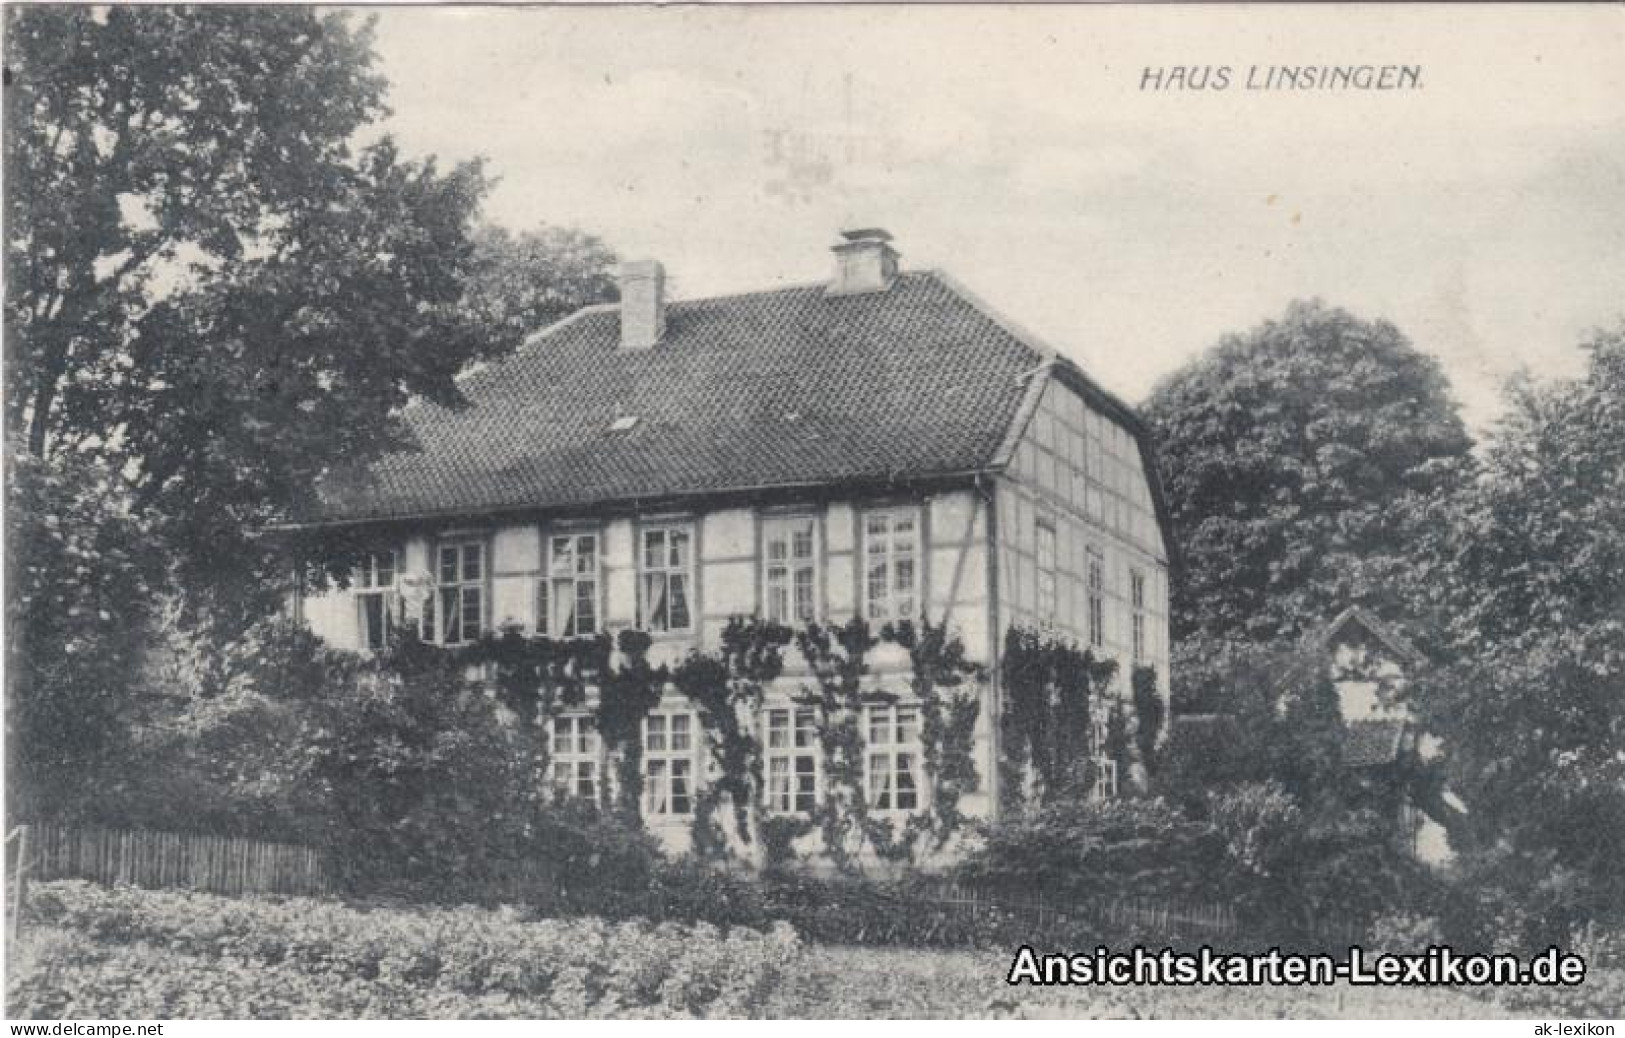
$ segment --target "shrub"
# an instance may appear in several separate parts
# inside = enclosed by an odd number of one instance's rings
[[[1446,942],[1438,919],[1402,912],[1378,916],[1369,924],[1366,941],[1373,952],[1393,954],[1417,954]]]
[[[984,841],[955,871],[960,878],[997,889],[1025,892],[1039,890],[1074,899],[1125,897],[1222,897],[1232,888],[1232,870],[1226,866],[1225,842],[1210,825],[1189,821],[1162,800],[1122,800],[1055,804],[1029,815],[1002,820],[986,827]]]
[[[29,906],[35,922],[91,940],[91,953],[76,952],[72,941],[47,940],[14,979],[10,999],[13,1011],[28,1015],[113,1017],[288,1016],[306,1012],[329,1016],[577,1016],[650,1010],[666,1014],[740,1015],[749,1013],[797,961],[800,945],[792,929],[781,925],[766,931],[590,919],[532,920],[514,909],[359,910],[313,900],[237,901],[202,894],[102,888],[79,882],[40,884]]]

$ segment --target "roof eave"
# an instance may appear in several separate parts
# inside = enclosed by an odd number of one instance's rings
[[[572,503],[528,502],[474,509],[453,508],[383,515],[372,515],[271,524],[266,530],[281,533],[305,533],[370,527],[442,523],[455,520],[483,521],[591,514],[645,514],[712,501],[737,500],[776,495],[802,495],[814,497],[871,496],[883,493],[945,487],[968,483],[1000,471],[996,466],[980,467],[852,479],[765,483],[643,496],[622,496]]]

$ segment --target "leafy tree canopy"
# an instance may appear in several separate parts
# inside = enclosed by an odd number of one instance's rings
[[[1591,339],[1589,371],[1580,379],[1543,385],[1521,380],[1510,386],[1507,414],[1488,442],[1482,474],[1439,516],[1417,566],[1416,600],[1430,616],[1441,664],[1415,682],[1411,694],[1429,729],[1444,740],[1452,789],[1468,804],[1468,819],[1486,853],[1499,854],[1503,873],[1538,876],[1555,891],[1551,922],[1600,917],[1625,903],[1619,860],[1625,855],[1625,602],[1625,325]]]
[[[199,550],[189,586],[241,557],[243,526],[302,504],[331,458],[361,459],[400,441],[396,411],[414,395],[456,403],[454,375],[473,357],[510,348],[518,337],[486,324],[464,302],[465,284],[477,266],[470,228],[487,183],[477,163],[440,172],[433,161],[405,161],[388,139],[357,148],[357,134],[383,113],[383,81],[373,68],[370,25],[356,27],[346,15],[273,7],[43,7],[14,9],[8,19],[7,305],[11,328],[6,424],[14,441],[36,457],[92,451],[128,480],[136,509],[174,523],[173,543]]]
[[[400,441],[397,411],[414,395],[455,403],[455,375],[471,358],[510,347],[517,337],[486,325],[462,302],[476,259],[470,231],[487,182],[477,164],[440,171],[433,161],[405,161],[387,138],[362,147],[357,138],[383,111],[384,82],[374,69],[370,28],[343,15],[293,7],[34,6],[6,10],[6,441],[15,461],[8,491],[11,578],[7,617],[12,775],[43,795],[65,790],[49,777],[99,755],[123,730],[158,598],[180,591],[203,615],[232,630],[274,601],[275,576],[286,573],[251,531],[304,502],[332,459],[356,460]]]
[[[1143,409],[1158,438],[1169,507],[1185,565],[1173,602],[1175,635],[1258,640],[1296,636],[1353,602],[1393,615],[1397,604],[1390,579],[1404,568],[1405,530],[1425,512],[1434,495],[1458,484],[1469,465],[1470,442],[1439,367],[1389,323],[1367,321],[1315,301],[1293,303],[1284,315],[1244,334],[1228,336],[1194,362],[1162,382]]]
[[[516,234],[498,226],[485,226],[474,235],[477,274],[470,288],[469,306],[489,324],[517,335],[529,334],[559,320],[586,305],[616,300],[615,255],[598,237],[570,228],[547,226]]]

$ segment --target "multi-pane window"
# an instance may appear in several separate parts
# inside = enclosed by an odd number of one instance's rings
[[[767,797],[769,810],[782,813],[810,811],[816,807],[818,798],[819,752],[815,715],[811,709],[769,709],[767,713],[767,735],[765,755],[767,766]]]
[[[396,583],[397,561],[393,550],[364,555],[352,581],[358,613],[360,648],[379,649],[384,647],[396,614]]]
[[[1137,662],[1142,661],[1146,655],[1145,574],[1138,570],[1130,570],[1131,606],[1132,659]]]
[[[694,753],[693,716],[687,713],[652,714],[644,720],[644,804],[646,817],[690,815],[693,809]]]
[[[1104,576],[1104,560],[1099,550],[1091,547],[1087,550],[1086,559],[1087,633],[1089,646],[1097,648],[1103,646],[1105,641]]]
[[[880,811],[910,811],[920,807],[919,774],[918,707],[896,705],[871,707],[868,711],[865,778],[869,808]]]
[[[426,640],[445,645],[456,645],[476,640],[483,630],[485,613],[485,571],[483,542],[473,541],[441,545],[437,551],[436,592],[424,603],[423,632]]]
[[[869,512],[864,521],[866,614],[870,620],[900,620],[914,618],[918,594],[918,518],[916,510],[910,508]]]
[[[599,598],[599,567],[598,538],[594,533],[552,536],[548,538],[546,574],[539,583],[538,632],[562,639],[590,635],[598,632]]]
[[[642,615],[644,626],[653,632],[684,631],[692,628],[692,573],[693,555],[692,532],[687,526],[645,528],[641,535]]]
[[[812,517],[770,519],[763,525],[763,580],[766,618],[772,622],[789,625],[812,624],[817,618],[816,524]]]
[[[601,757],[599,736],[588,715],[567,715],[553,718],[551,722],[552,740],[551,758],[555,793],[560,797],[579,799],[592,803],[597,803]]]
[[[1056,618],[1056,532],[1054,524],[1044,519],[1038,519],[1035,528],[1036,578],[1036,599],[1035,606],[1038,619],[1041,625],[1054,625]]]

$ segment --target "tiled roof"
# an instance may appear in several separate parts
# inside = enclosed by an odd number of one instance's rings
[[[327,479],[320,522],[477,514],[501,509],[562,508],[781,486],[909,479],[981,470],[993,463],[1044,355],[934,272],[905,273],[885,292],[831,297],[819,285],[668,304],[666,338],[648,350],[621,349],[616,307],[591,308],[531,339],[517,353],[466,378],[460,385],[471,406],[456,410],[416,403],[405,414],[421,449],[390,455],[364,473]],[[638,419],[624,431],[610,430],[617,417]]]
[[[1343,764],[1347,767],[1358,768],[1390,763],[1398,756],[1406,726],[1406,721],[1394,719],[1365,719],[1347,722],[1343,750]]]
[[[1400,664],[1417,665],[1426,660],[1416,646],[1393,626],[1384,622],[1372,613],[1360,606],[1349,606],[1325,625],[1309,633],[1307,642],[1314,651],[1324,651],[1333,647],[1340,635],[1351,625],[1359,627],[1389,651]]]

